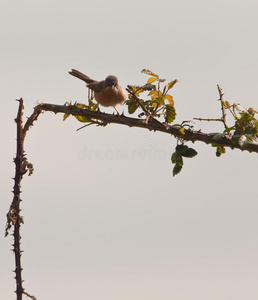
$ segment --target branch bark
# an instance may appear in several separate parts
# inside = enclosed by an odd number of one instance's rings
[[[17,126],[17,130],[16,157],[14,158],[15,168],[15,172],[13,194],[14,194],[12,203],[7,214],[7,221],[5,233],[5,236],[7,236],[12,226],[15,228],[13,233],[14,239],[13,250],[15,257],[15,270],[16,290],[17,300],[22,300],[22,295],[24,294],[32,299],[36,300],[36,298],[24,291],[23,284],[22,276],[21,255],[22,251],[20,245],[21,236],[20,234],[21,224],[23,223],[23,219],[20,214],[21,210],[20,206],[21,200],[20,196],[21,192],[21,181],[25,173],[29,170],[29,175],[33,174],[33,165],[28,162],[24,152],[24,144],[23,121],[23,99],[16,100],[19,101],[19,106],[17,116],[15,120]]]
[[[103,121],[104,125],[112,123],[122,125],[126,125],[130,127],[136,127],[161,132],[172,135],[177,138],[192,142],[199,141],[208,144],[216,144],[220,146],[233,148],[258,153],[258,144],[254,143],[251,143],[244,147],[237,145],[233,147],[231,139],[228,137],[223,137],[218,140],[214,139],[213,135],[199,131],[194,131],[184,128],[184,135],[180,129],[183,128],[179,125],[168,125],[164,126],[164,123],[156,122],[151,119],[146,123],[144,119],[133,118],[122,115],[117,115],[104,113],[97,111],[93,111],[79,108],[75,106],[69,106],[43,103],[36,106],[33,113],[26,123],[24,128],[28,129],[33,123],[35,115],[35,110],[37,117],[41,111],[51,111],[55,113],[62,113],[67,114],[85,116],[98,120]]]
[[[22,138],[22,126],[23,104],[23,100],[21,99],[17,101],[19,101],[19,107],[17,117],[15,121],[17,125],[17,145],[16,156],[14,160],[16,168],[15,176],[14,181],[14,188],[13,192],[14,196],[9,213],[10,213],[9,217],[10,217],[14,226],[14,234],[13,232],[14,240],[13,251],[15,255],[15,270],[16,288],[17,300],[21,300],[23,292],[22,279],[21,255],[20,242],[21,237],[20,236],[20,226],[23,221],[20,215],[20,201],[21,203],[20,195],[21,191],[20,189],[20,185],[22,178],[23,174],[21,171],[24,158],[24,154]]]

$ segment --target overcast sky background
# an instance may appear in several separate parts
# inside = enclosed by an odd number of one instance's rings
[[[45,112],[26,136],[25,148],[28,160],[34,164],[35,171],[32,177],[25,176],[22,183],[22,213],[25,223],[22,227],[22,257],[24,288],[38,299],[145,300],[227,300],[258,299],[258,247],[257,154],[227,149],[227,154],[218,159],[212,147],[201,143],[187,144],[198,151],[198,157],[186,160],[182,173],[173,178],[170,158],[177,141],[169,135],[116,125],[109,125],[104,128],[92,126],[78,132],[75,130],[82,125],[71,117],[62,122],[63,116]],[[0,300],[15,299],[15,282],[13,278],[14,258],[11,248],[12,236],[4,237],[5,215],[9,208],[12,198],[16,130],[14,119],[17,113],[18,103],[14,100],[23,96],[25,103],[24,121],[37,102],[63,104],[67,101],[87,102],[87,91],[83,83],[67,74],[71,68],[75,68],[96,79],[103,79],[110,74],[117,75],[122,86],[145,83],[149,76],[139,73],[144,68],[150,69],[168,80],[180,80],[173,90],[178,122],[196,117],[220,117],[217,83],[223,88],[226,100],[240,103],[244,106],[258,108],[257,72],[258,68],[258,2],[254,0],[210,0],[110,1],[13,0],[0,3],[1,119],[1,142],[0,263]],[[208,132],[224,130],[221,124],[196,123],[196,128]],[[119,106],[120,113],[127,108]],[[107,112],[114,110],[101,108]]]

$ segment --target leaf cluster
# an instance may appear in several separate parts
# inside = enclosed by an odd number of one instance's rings
[[[182,169],[183,165],[183,157],[190,158],[191,158],[197,155],[197,151],[192,148],[190,148],[186,145],[182,144],[178,144],[180,145],[177,145],[174,153],[172,154],[171,159],[172,163],[175,164],[173,170],[173,176],[177,175]]]
[[[141,72],[150,76],[145,85],[141,86],[135,86],[129,85],[128,88],[133,94],[129,94],[129,100],[125,101],[128,106],[128,110],[129,114],[133,114],[142,104],[147,111],[139,113],[138,117],[146,116],[146,112],[151,116],[155,118],[163,117],[166,123],[171,123],[175,120],[176,116],[176,112],[175,110],[173,96],[167,93],[171,90],[178,81],[179,80],[174,80],[169,82],[168,84],[161,87],[161,84],[165,82],[165,79],[161,79],[158,75],[147,69],[143,69]],[[145,92],[147,92],[147,100],[143,100],[140,95]],[[134,96],[138,98],[137,102]]]
[[[226,134],[231,133],[233,146],[237,144],[238,144],[242,147],[244,147],[248,144],[252,142],[257,141],[258,133],[258,121],[255,117],[255,116],[258,112],[256,111],[252,108],[247,109],[243,108],[238,104],[235,104],[231,105],[226,101],[221,104],[223,104],[225,108],[229,110],[233,116],[235,120],[235,122],[234,126],[225,129],[224,132]]]
[[[92,97],[87,100],[89,100],[89,104],[88,105],[80,103],[77,103],[73,104],[70,102],[66,102],[65,105],[68,106],[75,106],[82,109],[87,109],[92,111],[96,111],[98,109],[98,105],[93,99],[93,97]],[[74,115],[75,118],[79,121],[84,123],[86,122],[90,122],[94,121],[93,119],[87,116]],[[64,114],[63,119],[64,120],[65,120],[71,115],[69,114]]]

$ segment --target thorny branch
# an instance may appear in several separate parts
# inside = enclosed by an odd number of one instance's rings
[[[135,127],[142,128],[150,130],[162,132],[173,135],[177,138],[180,138],[186,141],[191,141],[193,142],[198,141],[203,142],[207,144],[213,144],[215,143],[223,147],[228,147],[233,148],[231,139],[227,136],[223,137],[219,140],[214,140],[213,135],[199,131],[194,131],[190,129],[185,129],[183,136],[180,130],[183,127],[179,125],[167,125],[167,123],[165,127],[163,123],[157,122],[150,118],[147,124],[143,119],[127,117],[123,115],[117,115],[104,113],[97,111],[93,111],[86,109],[79,108],[75,106],[69,106],[52,104],[42,103],[33,108],[38,112],[41,111],[51,111],[55,113],[61,113],[75,115],[86,116],[96,120],[100,120],[106,125],[111,123],[123,125],[126,125],[130,127]],[[234,145],[234,149],[235,148],[242,150],[246,150],[250,152],[254,152],[258,153],[258,144],[254,143],[251,143],[242,148],[240,145]]]
[[[217,121],[221,122],[223,120],[221,119],[207,118],[192,118],[195,120],[202,121],[206,121],[211,122],[209,121],[214,121],[219,122]]]
[[[226,114],[225,107],[223,103],[224,103],[223,97],[224,95],[222,92],[222,90],[218,84],[217,86],[219,93],[220,99],[219,99],[221,103],[222,117],[222,122],[224,123],[225,129],[229,128],[228,124],[227,126]]]
[[[42,112],[40,108],[38,107],[40,106],[36,106],[34,109],[33,113],[31,115],[27,120],[23,128],[22,129],[22,141],[24,141],[26,134],[30,127],[34,125],[33,124],[37,119],[40,113]]]
[[[7,236],[11,227],[14,226],[14,232],[13,234],[14,238],[13,251],[15,255],[15,270],[16,290],[17,300],[22,300],[22,295],[24,294],[30,297],[34,300],[37,299],[33,296],[31,296],[27,293],[25,291],[23,287],[22,273],[21,260],[21,253],[20,242],[21,238],[20,233],[20,227],[23,222],[23,219],[20,214],[21,211],[20,206],[21,200],[20,196],[21,192],[21,181],[24,174],[29,170],[29,175],[33,174],[33,165],[28,162],[25,156],[23,147],[24,141],[23,115],[23,111],[24,107],[22,98],[16,101],[19,101],[19,107],[17,117],[15,121],[17,125],[17,145],[16,156],[14,160],[16,169],[15,171],[14,184],[13,194],[14,194],[12,203],[9,210],[7,214],[7,222],[6,227],[5,236]]]

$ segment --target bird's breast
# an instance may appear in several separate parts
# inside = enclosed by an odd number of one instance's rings
[[[124,91],[120,88],[109,87],[100,92],[95,92],[95,98],[98,103],[105,107],[114,106],[118,105],[116,104],[121,104],[125,101],[126,97],[126,95]]]

